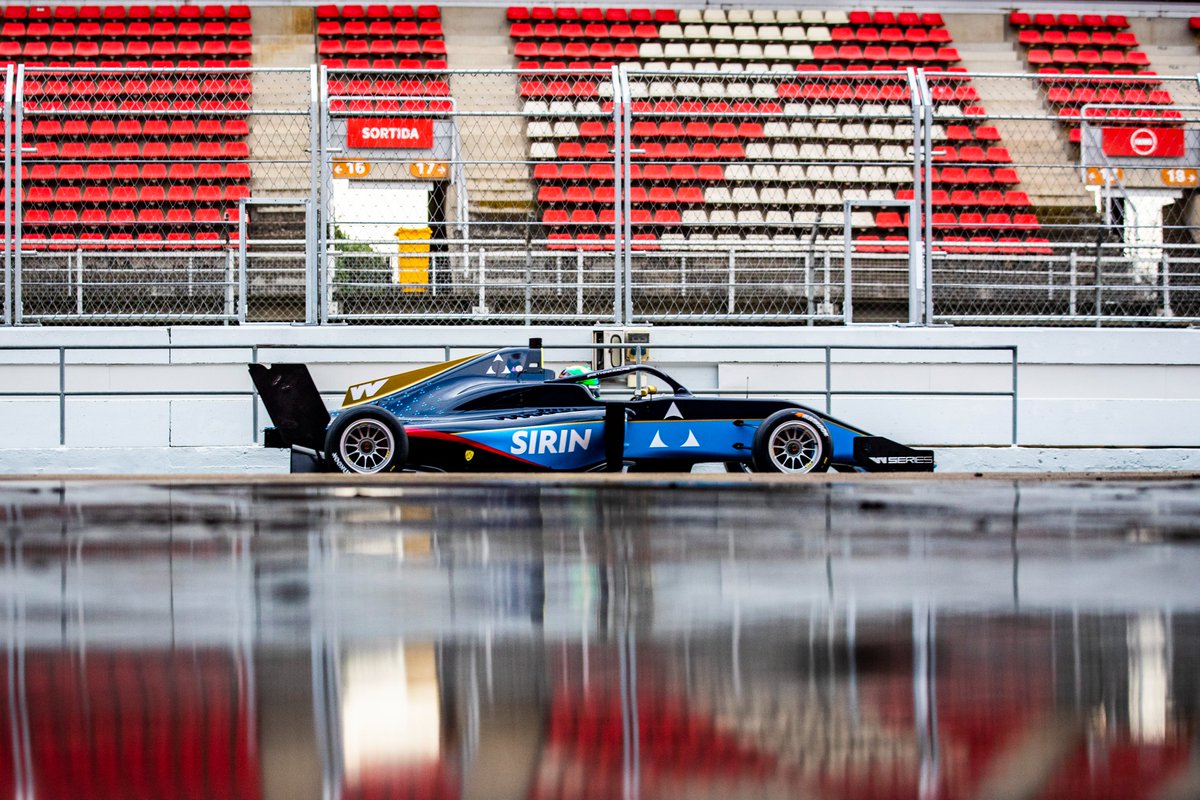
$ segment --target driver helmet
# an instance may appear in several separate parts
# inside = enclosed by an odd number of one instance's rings
[[[592,371],[588,366],[576,364],[565,367],[559,372],[559,378],[565,378],[586,375]],[[593,394],[598,394],[599,381],[595,378],[589,378],[576,382],[588,387]]]

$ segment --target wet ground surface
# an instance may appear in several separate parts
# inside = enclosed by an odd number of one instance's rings
[[[0,482],[6,658],[0,667],[0,798],[687,798],[1190,798],[1200,796],[1200,487],[1195,479],[850,480],[817,481],[687,480],[498,481],[36,482]]]

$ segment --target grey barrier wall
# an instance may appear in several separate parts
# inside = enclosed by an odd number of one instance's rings
[[[673,58],[665,48],[660,60],[599,71],[165,70],[18,68],[5,74],[5,324],[320,322],[847,324],[854,322],[1056,324],[1190,324],[1200,320],[1195,173],[1200,164],[1198,80],[1158,77],[1155,89],[1142,88],[1136,76],[986,75],[918,70],[883,72],[784,71],[781,64],[714,65]],[[1113,125],[1182,131],[1183,155],[1139,165],[1093,145]]]

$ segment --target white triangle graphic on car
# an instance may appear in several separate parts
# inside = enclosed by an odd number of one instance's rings
[[[489,366],[489,368],[486,373],[486,374],[491,375],[495,375],[496,373],[493,366]]]
[[[685,442],[680,447],[699,447],[700,445],[695,436],[693,432],[689,428],[688,436]]]
[[[504,361],[503,357],[499,354],[498,354],[494,357],[493,361]]]
[[[682,419],[684,418],[682,414],[679,410],[675,402],[672,402],[663,419],[668,419],[675,418]]]
[[[652,441],[649,446],[651,448],[666,448],[667,446],[663,441],[658,431],[656,431]]]

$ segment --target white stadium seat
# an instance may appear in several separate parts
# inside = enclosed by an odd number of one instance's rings
[[[710,206],[717,205],[727,205],[731,203],[733,199],[730,188],[722,186],[708,187],[704,190],[705,203]]]
[[[774,164],[755,164],[752,169],[753,179],[757,182],[772,182],[778,180],[778,170]]]
[[[724,175],[726,180],[731,182],[748,181],[752,179],[750,168],[747,164],[730,164],[725,169]]]
[[[808,205],[812,203],[812,191],[810,187],[802,186],[796,186],[787,188],[786,201],[789,205]]]
[[[531,139],[536,139],[549,138],[553,135],[551,123],[544,121],[530,121],[527,126],[527,136]]]
[[[792,163],[779,165],[778,170],[778,179],[782,182],[798,182],[806,180],[806,170],[804,166]]]
[[[739,205],[754,204],[758,203],[758,192],[751,184],[744,184],[736,187],[732,191],[732,201],[734,205]]]
[[[759,204],[773,206],[779,206],[784,204],[786,197],[783,187],[763,187],[758,194],[758,200]]]

